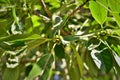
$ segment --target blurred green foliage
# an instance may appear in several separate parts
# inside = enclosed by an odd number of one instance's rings
[[[120,14],[120,9],[119,0],[0,0],[0,80],[119,80],[120,78]]]

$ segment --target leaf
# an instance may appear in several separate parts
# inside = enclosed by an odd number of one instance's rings
[[[70,80],[79,80],[80,78],[77,66],[77,62],[74,58],[70,61],[72,61],[69,65],[68,69],[70,77]]]
[[[112,34],[114,34],[120,36],[120,29],[115,29],[117,30],[112,30]]]
[[[45,67],[50,67],[51,65],[49,64],[53,61],[53,57],[52,54],[48,53],[50,54],[47,54],[43,55],[37,63],[39,66],[40,67],[43,69],[47,68]]]
[[[39,75],[42,76],[45,70],[50,68],[52,66],[50,65],[53,61],[53,58],[51,54],[47,54],[43,55],[37,63],[35,63],[27,78],[27,80],[32,80]]]
[[[107,72],[105,73],[107,73],[111,70],[113,66],[113,62],[111,52],[108,50],[104,50],[104,51],[100,53],[101,55],[102,60],[101,58],[102,65],[101,68]]]
[[[1,58],[4,52],[4,51],[1,47],[0,49],[0,58]]]
[[[65,36],[63,39],[67,41],[74,41],[79,39],[79,37],[74,35],[67,35],[69,36]]]
[[[14,6],[12,9],[13,18],[14,18],[16,24],[19,25],[19,22],[17,18],[16,12],[16,8]]]
[[[45,2],[48,2],[52,7],[53,8],[59,8],[60,6],[60,2],[57,0],[51,1],[53,0],[45,0]]]
[[[36,34],[15,34],[17,35],[13,35],[2,37],[0,38],[0,42],[7,41],[12,41],[10,42],[19,41],[23,41],[30,40],[39,39],[40,37],[40,35]]]
[[[55,53],[56,56],[61,59],[65,57],[65,54],[64,49],[61,43],[60,45],[56,45],[54,49]]]
[[[27,65],[25,71],[25,75],[28,76],[30,72],[33,67],[33,65],[29,64],[31,65]]]
[[[86,64],[88,67],[88,71],[92,77],[93,75],[96,76],[98,75],[95,73],[98,73],[98,69],[95,63],[94,62],[94,61],[90,53],[87,53],[86,60],[85,58]]]
[[[102,7],[107,8],[108,8],[108,5],[107,0],[97,0],[97,4],[98,2]]]
[[[113,36],[109,36],[106,41],[110,44],[114,44],[116,47],[116,45],[120,45],[120,38],[118,37]]]
[[[108,0],[108,4],[113,13],[117,13],[115,12],[120,13],[120,8],[119,10],[120,6],[120,0]]]
[[[108,0],[108,4],[111,10],[114,17],[116,21],[120,28],[120,17],[119,12],[120,14],[120,8],[119,10],[120,6],[119,3],[120,5],[120,1],[118,0]]]
[[[54,59],[53,61],[53,55],[49,53],[49,54],[44,55],[44,60],[42,57],[37,63],[43,70],[43,71],[40,76],[41,76],[40,79],[41,80],[47,80],[47,77],[48,79],[51,74],[50,73]]]
[[[107,73],[111,70],[113,66],[113,62],[112,57],[113,57],[112,52],[108,47],[109,46],[107,46],[102,43],[100,44],[96,47],[96,48],[91,51],[91,55],[98,68],[99,68]]]
[[[18,68],[20,67],[15,67],[17,68],[6,68],[2,76],[2,80],[18,80],[19,76],[20,69]]]
[[[99,4],[94,1],[90,1],[89,4],[90,2],[89,6],[91,13],[94,18],[98,23],[102,25],[105,21],[107,17],[107,10]]]
[[[11,47],[16,47],[25,46],[25,45],[24,41],[16,41],[12,43],[11,42]]]
[[[0,45],[1,48],[5,50],[12,50],[12,48],[9,43],[5,42],[1,42]]]
[[[26,43],[28,50],[30,50],[44,43],[48,41],[51,41],[51,39],[43,38],[39,39],[38,39],[30,41]]]
[[[42,71],[43,70],[39,67],[40,66],[35,63],[33,66],[32,70],[31,70],[27,79],[28,80],[33,80],[36,76],[40,75],[40,74]]]
[[[25,27],[26,33],[31,33],[33,28],[33,25],[31,17],[27,17],[29,18],[26,18],[25,23]]]
[[[119,76],[120,79],[120,64],[119,60],[120,62],[120,57],[117,56],[115,52],[114,55],[113,64],[114,64],[116,71],[115,69],[115,73]]]
[[[112,44],[111,46],[115,52],[116,52],[119,57],[120,55],[120,46],[118,45],[116,46]]]
[[[80,55],[79,54],[76,50],[76,49],[72,44],[71,47],[73,50],[74,55],[75,54],[77,61],[80,73],[81,77],[83,77],[83,71],[84,69],[83,62]]]
[[[38,26],[40,26],[41,23],[39,21],[40,19],[41,18],[35,15],[32,15],[31,17],[33,25],[34,28]]]
[[[112,13],[114,18],[115,18],[116,21],[119,27],[120,27],[120,13]]]
[[[99,47],[98,48],[100,52],[97,54],[96,53],[96,57],[100,60],[102,64],[101,65],[101,69],[105,71],[107,73],[111,70],[113,66],[113,62],[112,57],[113,57],[112,52],[108,47],[105,47],[107,46],[101,43]]]
[[[8,3],[8,1],[6,0],[0,0],[0,4],[3,3]]]

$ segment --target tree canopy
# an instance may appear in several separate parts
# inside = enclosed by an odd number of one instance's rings
[[[120,0],[0,0],[0,80],[58,80],[119,80],[120,78]]]

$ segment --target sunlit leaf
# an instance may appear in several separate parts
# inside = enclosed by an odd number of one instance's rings
[[[114,30],[112,30],[112,34],[114,34],[120,36],[120,30],[118,29]]]
[[[31,16],[31,17],[33,25],[33,28],[39,26],[40,26],[39,19],[40,21],[40,17],[39,17],[35,15]]]
[[[105,22],[107,15],[107,10],[99,4],[94,1],[90,1],[90,3],[89,7],[92,14],[92,15],[99,24],[103,24]]]
[[[118,25],[120,26],[120,17],[119,13],[113,13],[113,17],[114,17]]]
[[[112,44],[111,46],[113,49],[118,55],[119,57],[120,55],[120,46],[118,45],[116,46]]]
[[[50,66],[51,62],[52,64],[53,58],[51,54],[47,54],[43,56],[42,56],[39,61],[36,62],[38,63],[35,63],[27,78],[27,80],[32,80],[39,75],[40,76],[44,75],[43,74],[47,67],[47,69],[49,69],[51,65]]]
[[[39,66],[40,65],[34,64],[32,70],[31,70],[27,79],[28,80],[33,80],[36,76],[41,75],[39,74],[43,71],[42,70]]]
[[[60,6],[60,4],[58,0],[53,0],[55,1],[49,0],[45,0],[45,2],[49,2],[50,4],[50,6],[51,4],[53,8],[59,8]]]
[[[119,10],[120,4],[119,6],[120,2],[119,0],[108,0],[108,4],[113,13],[118,13],[119,12],[120,14],[120,8]]]

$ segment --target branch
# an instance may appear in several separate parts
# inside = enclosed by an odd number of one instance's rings
[[[72,15],[74,15],[77,11],[81,9],[81,7],[83,7],[86,3],[90,1],[91,0],[86,0],[86,1],[75,9],[69,14],[67,18],[69,19]]]
[[[36,10],[32,13],[34,14],[42,18],[43,18],[44,21],[49,22],[50,20],[51,19],[41,14],[40,11]]]
[[[30,60],[21,61],[20,64],[24,65],[28,63],[35,63],[36,61],[37,60],[32,60],[28,59]]]
[[[50,18],[52,17],[52,14],[51,13],[47,8],[44,2],[44,0],[40,0],[42,6],[45,11]]]

